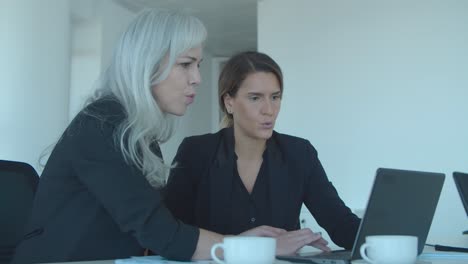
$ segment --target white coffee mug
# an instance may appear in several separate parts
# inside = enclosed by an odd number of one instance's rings
[[[378,235],[374,236],[366,236],[366,242],[360,246],[360,253],[363,259],[369,263],[374,264],[411,264],[416,263],[418,243],[418,238],[414,236],[394,235]]]
[[[275,238],[262,237],[234,236],[236,237],[230,237],[224,238],[223,243],[218,243],[212,246],[211,251],[211,256],[216,263],[225,264],[271,264],[275,262],[276,242]],[[220,260],[215,253],[218,248],[221,248],[224,252],[224,261]]]

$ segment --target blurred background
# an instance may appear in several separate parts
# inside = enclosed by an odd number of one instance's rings
[[[28,162],[40,172],[39,157],[44,150],[53,145],[92,91],[95,80],[106,66],[114,44],[120,33],[140,9],[150,7],[182,10],[201,18],[209,31],[201,69],[203,82],[198,89],[196,100],[187,115],[181,118],[178,132],[163,148],[165,160],[171,162],[181,140],[186,136],[218,131],[219,113],[216,85],[220,67],[229,56],[244,50],[259,50],[272,56],[284,70],[285,87],[281,113],[276,126],[277,131],[307,138],[316,148],[329,177],[346,203],[360,215],[366,206],[376,169],[382,167],[443,172],[447,177],[427,242],[468,247],[468,236],[460,234],[468,228],[468,221],[452,179],[452,171],[468,171],[468,0],[399,0],[391,1],[357,0],[352,1],[336,0],[102,0],[0,0],[0,158]],[[321,231],[307,210],[303,210],[302,224]]]

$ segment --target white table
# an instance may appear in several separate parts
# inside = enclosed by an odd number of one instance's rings
[[[468,264],[468,253],[448,252],[444,252],[436,251],[430,247],[425,247],[423,254],[419,258],[416,264]],[[57,264],[114,264],[116,260],[103,260],[99,261],[92,261],[76,262],[72,262],[54,263]],[[217,264],[213,261],[203,261],[187,262],[167,261],[166,264],[185,264],[189,263],[208,264]],[[274,264],[290,264],[294,262],[291,262],[281,260],[277,260]],[[353,264],[366,264],[365,260],[356,260],[351,262]]]
[[[467,264],[468,260],[446,259],[440,258],[442,259],[424,260],[417,260],[419,261],[415,264]],[[115,264],[114,260],[104,260],[100,261],[95,261],[75,262],[71,262],[55,263],[58,264]],[[367,264],[365,261],[361,260],[356,260],[351,262],[353,263],[351,264]],[[278,260],[274,263],[277,264],[290,264],[293,262],[282,261]],[[205,262],[199,262],[198,263],[215,264],[215,262],[213,261],[209,261]],[[181,262],[168,262],[171,263],[183,263]],[[186,263],[197,263],[197,262],[183,262]]]

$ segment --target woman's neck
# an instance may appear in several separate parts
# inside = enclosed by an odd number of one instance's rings
[[[242,160],[248,159],[249,160],[257,160],[261,159],[266,145],[266,140],[262,139],[255,139],[247,136],[240,133],[234,133],[235,148],[235,152],[238,158]]]

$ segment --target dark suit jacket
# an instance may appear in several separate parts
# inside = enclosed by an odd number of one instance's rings
[[[314,148],[307,140],[274,132],[272,137],[267,142],[266,154],[268,161],[267,171],[272,212],[271,224],[276,227],[292,230],[299,228],[299,217],[302,204],[304,203],[317,221],[329,234],[333,241],[338,245],[348,249],[352,248],[360,220],[351,211],[338,196],[337,192],[327,177]],[[176,217],[188,223],[210,230],[224,234],[231,234],[226,225],[229,215],[230,199],[236,199],[229,195],[232,188],[234,157],[234,137],[232,128],[221,129],[218,133],[191,137],[185,139],[180,146],[174,161],[178,164],[171,172],[166,189],[165,200],[166,204]]]
[[[161,201],[160,191],[151,187],[140,171],[126,163],[112,136],[117,124],[124,118],[124,113],[119,104],[112,100],[101,100],[90,105],[86,110],[88,114],[80,113],[71,123],[55,147],[42,174],[33,206],[32,216],[26,231],[24,239],[17,248],[13,263],[36,263],[123,258],[142,254],[145,247],[166,257],[186,260],[190,259],[195,250],[199,234],[198,228],[186,225],[174,218]]]

